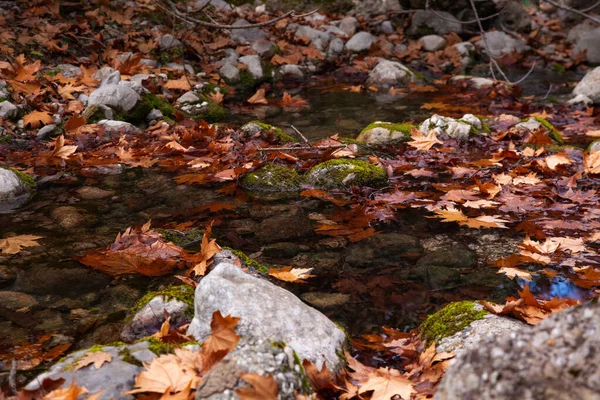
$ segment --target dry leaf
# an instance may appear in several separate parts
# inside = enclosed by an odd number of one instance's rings
[[[312,268],[293,268],[290,266],[287,267],[277,268],[271,268],[268,274],[282,281],[297,283],[306,283],[305,279],[307,279],[316,276],[309,273],[314,269]]]
[[[86,353],[84,357],[77,362],[74,369],[75,371],[87,366],[93,363],[95,368],[95,369],[99,369],[105,362],[112,362],[112,357],[110,354],[103,351],[94,351]]]
[[[22,249],[22,247],[36,247],[41,245],[36,241],[44,237],[32,235],[21,235],[3,239],[0,239],[0,251],[5,254],[15,254],[19,253]]]
[[[51,154],[52,157],[57,157],[63,159],[67,159],[71,155],[78,149],[76,145],[65,146],[64,144],[65,142],[64,135],[60,135],[56,140],[55,146]]]
[[[276,382],[271,375],[264,376],[254,373],[249,374],[242,374],[240,377],[245,381],[252,385],[252,388],[242,388],[235,391],[241,400],[278,400],[278,387]]]
[[[267,105],[268,103],[267,99],[265,97],[265,89],[258,89],[256,93],[246,101],[251,104],[262,104]]]
[[[436,135],[434,131],[431,131],[425,136],[419,131],[414,128],[411,132],[411,136],[413,141],[408,142],[408,144],[420,150],[426,151],[436,144],[444,144],[439,140],[438,140]]]
[[[42,124],[46,125],[54,123],[52,117],[49,112],[39,111],[33,111],[23,117],[23,123],[26,128],[29,124],[33,128],[39,128]]]

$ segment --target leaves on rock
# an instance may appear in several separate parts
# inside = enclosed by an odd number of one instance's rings
[[[278,399],[278,389],[277,384],[271,375],[263,376],[256,373],[252,373],[248,374],[243,374],[239,376],[253,387],[247,388],[242,388],[235,391],[235,392],[241,400],[274,400]]]
[[[93,364],[95,369],[99,369],[106,362],[112,362],[112,357],[110,354],[103,351],[93,351],[85,354],[81,359],[77,361],[74,370],[78,370],[87,366]]]

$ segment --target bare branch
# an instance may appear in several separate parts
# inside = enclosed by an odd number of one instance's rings
[[[312,147],[312,146],[307,139],[294,125],[290,125],[293,130],[301,137],[304,143]]]
[[[579,10],[583,12],[586,13],[594,9],[599,6],[600,6],[600,1],[599,1],[594,4],[584,9]]]
[[[257,148],[258,151],[266,152],[273,151],[281,151],[283,150],[288,151],[311,150],[323,150],[344,148],[348,146],[345,144],[339,144],[341,145],[321,146],[315,146],[311,147],[306,145],[293,147],[286,147],[264,148]]]
[[[585,13],[584,11],[579,10],[566,6],[563,5],[553,0],[542,0],[558,8],[565,10],[583,17],[600,24],[600,19]]]

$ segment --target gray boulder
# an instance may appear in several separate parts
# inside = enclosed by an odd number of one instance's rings
[[[220,68],[219,72],[220,76],[228,82],[231,83],[236,83],[240,81],[240,70],[234,65],[230,63],[226,63]]]
[[[268,40],[264,39],[258,39],[252,44],[252,48],[259,56],[264,57],[272,57],[276,53],[278,48],[276,44]]]
[[[370,73],[367,81],[367,85],[385,88],[393,86],[396,87],[403,87],[407,86],[412,82],[417,80],[416,76],[406,67],[402,64],[398,62],[386,60],[382,60]]]
[[[8,119],[11,119],[17,117],[18,113],[18,107],[8,101],[3,101],[1,102],[0,103],[0,117]]]
[[[550,400],[575,399],[597,399],[600,392],[600,360],[596,354],[600,345],[600,306],[596,304],[588,304],[561,311],[548,318],[535,327],[529,327],[499,335],[486,336],[477,345],[462,353],[452,362],[441,383],[435,399],[448,400],[472,398],[498,400],[519,399],[546,399]]]
[[[480,119],[470,114],[465,114],[461,119],[457,120],[450,117],[446,117],[435,114],[433,116],[427,119],[420,125],[419,130],[426,136],[430,131],[434,131],[436,135],[439,139],[447,139],[449,138],[461,140],[467,140],[472,132],[476,132],[481,133],[483,129],[483,125]]]
[[[252,28],[245,28],[241,29],[239,28],[231,30],[231,37],[235,42],[240,43],[251,43],[255,41],[260,38],[266,38],[267,34],[259,28],[254,27]],[[250,23],[243,19],[238,19],[231,25],[238,26],[243,26],[250,25]]]
[[[354,17],[349,16],[342,19],[339,24],[339,28],[349,37],[352,37],[356,32],[356,30],[358,26],[358,22],[356,18]]]
[[[61,74],[66,78],[73,78],[80,74],[81,74],[81,68],[70,64],[60,64],[55,67],[59,69]]]
[[[200,98],[193,92],[192,91],[188,91],[182,95],[177,99],[177,102],[182,104],[185,103],[196,103],[200,101]]]
[[[177,38],[170,34],[165,34],[156,39],[156,40],[161,51],[162,50],[169,50],[169,49],[182,46],[182,43]]]
[[[29,198],[33,190],[33,188],[24,182],[18,174],[11,170],[0,167],[0,212],[13,209],[25,203]]]
[[[596,67],[596,68],[588,72],[585,76],[577,85],[573,91],[574,96],[582,95],[586,96],[595,104],[600,104],[600,67]]]
[[[107,84],[101,86],[90,94],[88,102],[88,105],[98,105],[109,106],[124,111],[128,111],[134,108],[137,103],[141,98],[139,94],[130,87],[124,85],[114,84]]]
[[[72,353],[63,360],[55,364],[46,372],[39,375],[24,388],[32,391],[40,389],[45,379],[55,380],[64,379],[63,388],[67,388],[73,380],[80,387],[85,387],[92,395],[102,390],[98,400],[105,400],[119,399],[124,400],[134,399],[134,395],[125,395],[123,392],[133,389],[135,378],[144,368],[128,361],[136,360],[137,363],[150,362],[157,355],[148,349],[149,342],[142,342],[131,345],[111,346],[102,346],[101,351],[110,354],[113,360],[106,362],[97,370],[92,364],[76,370],[75,366],[90,350],[83,350]]]
[[[335,57],[340,55],[343,51],[344,47],[344,43],[342,39],[338,38],[334,38],[334,39],[330,41],[329,46],[327,50],[327,55],[330,57]]]
[[[331,38],[330,34],[328,33],[317,30],[309,26],[299,25],[296,30],[295,36],[296,40],[302,37],[307,37],[311,42],[314,47],[321,51],[325,50]]]
[[[257,340],[270,340],[276,342],[283,342],[297,353],[300,359],[308,359],[319,367],[325,362],[330,370],[339,371],[345,362],[337,354],[345,340],[345,335],[337,326],[321,313],[305,304],[291,293],[267,281],[247,274],[233,264],[221,263],[202,279],[196,290],[195,299],[195,314],[188,332],[201,342],[211,334],[210,323],[214,312],[218,310],[224,315],[229,315],[241,318],[235,330],[241,337],[241,346],[245,342],[251,343]]]
[[[581,35],[581,36],[577,41],[573,51],[574,56],[577,57],[580,53],[585,52],[586,56],[586,62],[593,64],[600,64],[600,28],[597,28],[585,33]]]
[[[362,0],[353,0],[354,6],[353,14],[359,15],[367,17],[376,15],[385,14],[389,12],[397,12],[402,10],[399,0],[370,0],[366,1]]]
[[[432,52],[443,49],[447,43],[446,39],[438,35],[427,35],[421,38],[421,40],[423,45],[423,49],[426,51]]]
[[[413,14],[410,27],[409,26],[408,33],[412,36],[421,36],[434,33],[438,35],[444,35],[453,32],[458,33],[462,33],[463,25],[452,14],[441,11],[434,12],[430,10],[419,10]]]
[[[97,122],[97,124],[102,126],[106,132],[111,133],[117,133],[121,131],[128,132],[140,132],[140,129],[136,127],[130,123],[123,121],[103,119]]]
[[[262,79],[264,76],[264,72],[262,66],[262,62],[261,58],[257,55],[248,55],[239,58],[239,62],[247,66],[248,68],[248,72],[256,79]]]
[[[108,66],[104,66],[94,73],[92,77],[100,82],[100,86],[107,85],[115,85],[120,82],[121,78],[120,72]]]
[[[362,31],[364,32],[359,32],[352,36],[350,40],[346,43],[345,47],[348,51],[357,53],[369,50],[372,44],[376,41],[376,37],[371,34],[372,33]]]
[[[285,79],[297,81],[303,81],[305,77],[303,72],[300,66],[288,64],[281,66],[279,70],[281,75]]]
[[[496,31],[493,31],[484,33],[485,40],[489,48],[490,56],[495,58],[499,58],[511,54],[515,52],[520,54],[530,49],[521,38],[514,38],[504,32]],[[483,38],[476,42],[476,46],[481,49],[487,51]]]
[[[577,25],[576,25],[572,28],[570,30],[567,36],[567,42],[572,43],[577,43],[580,38],[587,33],[595,29],[592,25],[585,23],[581,23]]]

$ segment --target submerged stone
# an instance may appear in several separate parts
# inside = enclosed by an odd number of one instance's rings
[[[267,164],[257,170],[246,174],[239,179],[239,186],[252,193],[277,195],[282,197],[295,196],[300,189],[301,178],[295,170],[290,168],[275,164]]]
[[[385,170],[366,161],[340,158],[331,160],[318,164],[309,171],[306,177],[306,183],[311,186],[326,189],[331,189],[348,187],[353,186],[379,186],[384,185],[387,181],[387,175]]]
[[[26,202],[30,198],[36,187],[35,183],[32,177],[22,172],[11,169],[0,167],[0,212],[9,211],[18,207]]]
[[[368,145],[386,145],[395,143],[408,141],[411,137],[410,133],[412,129],[417,129],[411,124],[400,124],[376,121],[363,129],[357,138],[357,142],[364,143]]]
[[[259,121],[255,120],[247,123],[240,128],[240,129],[248,134],[253,135],[260,133],[272,134],[282,143],[293,142],[297,142],[297,140],[284,132],[282,129],[266,123]]]

